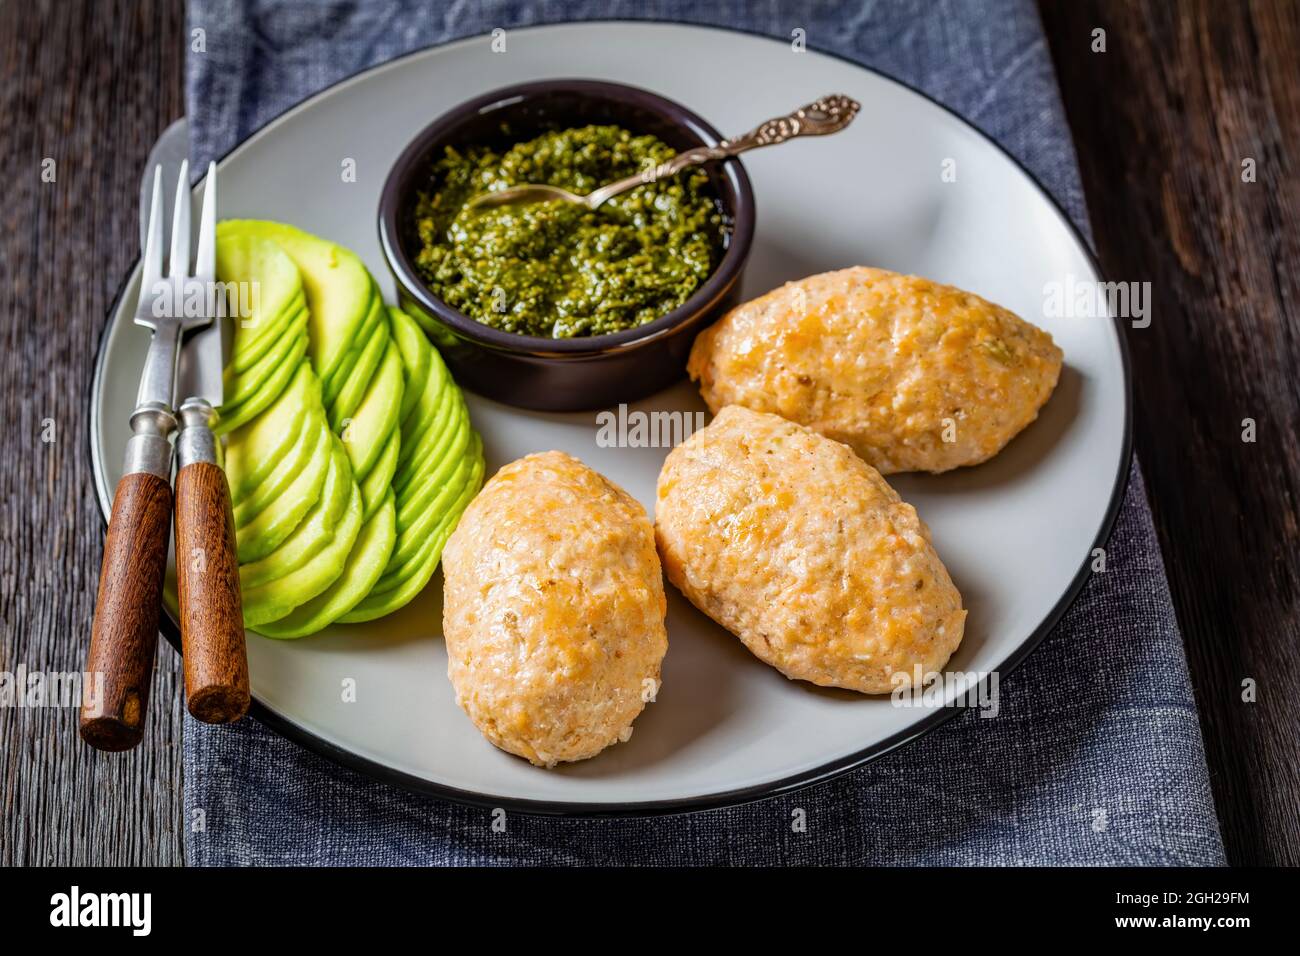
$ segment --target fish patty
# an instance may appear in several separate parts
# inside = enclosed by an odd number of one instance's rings
[[[941,669],[961,642],[966,614],[959,594],[932,545],[927,527],[878,472],[844,445],[777,416],[728,405],[712,422],[669,453],[658,480],[655,529],[657,544],[668,578],[695,606],[740,638],[752,653],[788,677],[873,694],[890,692],[898,682],[910,684],[917,666],[923,675]]]
[[[493,745],[542,766],[588,758],[631,735],[632,723],[659,688],[661,663],[667,651],[666,602],[650,519],[638,501],[578,460],[553,450],[519,459],[497,472],[466,510],[443,552],[444,592],[443,625],[448,654],[448,672],[458,704]]]
[[[987,461],[1032,421],[1056,387],[1063,355],[1048,333],[974,294],[917,277],[866,267],[856,267],[807,277],[738,306],[696,338],[687,368],[712,412],[732,404],[781,415],[846,444],[882,473],[913,471],[939,472]]]

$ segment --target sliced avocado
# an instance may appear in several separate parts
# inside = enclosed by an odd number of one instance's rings
[[[405,532],[419,516],[428,511],[430,503],[446,485],[456,480],[457,468],[466,457],[475,433],[469,424],[467,416],[463,416],[449,431],[452,437],[436,456],[429,456],[433,466],[421,470],[422,474],[411,481],[397,494],[399,531]]]
[[[472,481],[475,470],[481,464],[481,448],[476,434],[466,454],[456,465],[448,479],[438,488],[437,494],[421,517],[433,517],[432,521],[419,520],[420,527],[403,530],[399,527],[397,543],[384,574],[373,590],[375,595],[390,590],[407,577],[424,553],[432,536],[429,531],[436,528],[452,511],[466,484]],[[398,503],[400,517],[400,499]]]
[[[373,590],[346,615],[341,616],[338,620],[345,623],[363,622],[384,616],[402,607],[424,589],[437,567],[447,539],[454,530],[462,514],[479,489],[483,474],[483,463],[480,457],[459,496],[427,541],[425,548],[415,561],[407,565],[405,577],[399,578],[391,589],[378,593]]]
[[[340,423],[345,445],[353,464],[354,474],[358,481],[363,481],[383,450],[384,444],[397,427],[403,384],[401,359],[397,348],[389,341],[385,355],[354,415]]]
[[[300,315],[287,324],[277,339],[259,360],[242,372],[236,373],[230,365],[223,375],[224,398],[228,406],[235,407],[248,399],[273,376],[278,367],[286,363],[294,367],[307,351],[307,313],[304,309]]]
[[[436,526],[463,486],[479,453],[477,449],[477,435],[467,430],[467,443],[460,453],[448,457],[446,466],[431,476],[415,490],[413,495],[404,502],[399,500],[397,514],[399,541],[391,560],[394,568],[404,563],[419,551],[421,545],[427,538],[430,529]]]
[[[235,317],[235,336],[230,356],[237,361],[269,336],[275,338],[281,319],[292,314],[288,311],[304,294],[303,284],[297,267],[287,253],[276,244],[258,236],[238,233],[228,222],[221,222],[217,226],[216,259],[216,278],[223,283],[236,283],[231,295],[227,295],[228,313]]]
[[[446,414],[425,432],[421,448],[405,464],[394,477],[393,487],[398,499],[399,517],[405,508],[405,503],[426,477],[441,467],[448,455],[458,455],[464,451],[471,428],[466,407],[457,389],[449,389]]]
[[[389,490],[372,518],[362,526],[341,575],[322,593],[296,608],[285,617],[258,625],[258,632],[272,638],[296,638],[314,633],[326,627],[350,610],[366,596],[385,568],[396,538],[394,495]]]
[[[266,329],[245,328],[237,324],[225,370],[227,374],[242,374],[259,361],[279,338],[287,327],[301,317],[305,319],[307,312],[305,295],[301,291],[279,316],[272,319]],[[256,320],[235,320],[252,322]]]
[[[363,520],[368,522],[387,494],[390,490],[400,448],[400,432],[395,428],[378,459],[360,487],[363,499]]]
[[[289,536],[272,552],[259,560],[239,566],[241,588],[245,591],[285,576],[300,567],[317,554],[333,539],[335,529],[343,516],[351,494],[352,483],[350,462],[337,437],[331,436],[331,465],[320,497]]]
[[[323,395],[327,408],[332,404],[356,365],[364,348],[383,321],[385,313],[382,297],[376,287],[372,297],[372,303],[366,318],[358,330],[352,345],[332,374],[328,381],[323,381]]]
[[[284,617],[296,607],[310,600],[327,589],[342,573],[361,527],[361,495],[355,483],[351,483],[347,508],[330,542],[307,562],[284,576],[246,590],[242,594],[245,625],[256,630],[258,625]]]
[[[219,435],[228,433],[250,421],[277,401],[292,381],[299,367],[306,366],[310,370],[309,362],[305,358],[296,365],[289,362],[277,366],[269,378],[258,387],[257,391],[242,403],[232,406],[223,406],[214,431]]]
[[[237,532],[237,557],[241,564],[253,562],[271,553],[289,536],[320,496],[330,465],[330,433],[323,422],[308,423],[307,427],[315,429],[318,441],[304,468],[295,476],[282,493]]]
[[[405,422],[408,414],[418,401],[427,381],[431,366],[433,349],[416,322],[399,309],[390,307],[388,311],[391,333],[400,350],[404,365],[405,387],[399,420]]]
[[[387,352],[390,339],[386,318],[377,325],[364,346],[358,360],[333,401],[327,405],[332,426],[338,430],[342,421],[354,416]]]
[[[425,447],[426,435],[435,434],[429,430],[440,420],[445,423],[445,417],[440,419],[439,414],[445,405],[451,401],[456,388],[440,359],[435,356],[423,393],[402,424],[402,434],[403,446],[398,465],[398,475],[402,473],[413,455]]]
[[[234,501],[239,501],[269,474],[298,438],[309,409],[319,404],[319,383],[306,361],[300,363],[290,384],[267,412],[252,422],[230,432],[226,442],[225,469]]]
[[[237,532],[241,534],[248,523],[280,496],[311,462],[313,455],[323,452],[328,453],[328,443],[323,443],[320,432],[328,430],[318,407],[309,407],[307,417],[298,439],[266,478],[256,485],[233,506],[233,515]]]
[[[351,346],[371,307],[373,283],[361,260],[353,253],[343,247],[285,224],[258,220],[232,220],[221,224],[231,236],[252,236],[270,240],[279,245],[297,266],[310,310],[310,341],[309,352],[314,369],[323,381],[329,380]]]

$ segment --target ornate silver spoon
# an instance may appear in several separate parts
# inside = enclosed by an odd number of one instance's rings
[[[712,161],[725,159],[755,148],[776,145],[797,137],[829,135],[846,128],[860,109],[860,103],[842,94],[831,94],[781,117],[770,119],[744,135],[723,141],[715,146],[701,146],[680,153],[656,167],[603,186],[582,197],[557,186],[535,184],[522,185],[481,194],[466,205],[474,210],[529,203],[557,201],[572,203],[595,209],[613,197],[646,184],[675,175],[685,169]]]

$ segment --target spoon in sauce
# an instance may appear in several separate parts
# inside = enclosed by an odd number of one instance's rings
[[[842,94],[829,94],[784,116],[770,119],[741,136],[725,140],[714,146],[700,146],[679,153],[658,166],[605,185],[584,196],[552,185],[528,184],[480,194],[467,202],[467,208],[479,210],[519,204],[559,201],[579,205],[594,210],[610,199],[640,186],[673,176],[686,169],[708,162],[726,159],[752,149],[780,144],[797,137],[826,135],[838,132],[850,124],[861,108],[858,102]]]

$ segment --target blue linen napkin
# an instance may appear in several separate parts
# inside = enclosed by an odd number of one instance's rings
[[[1070,864],[1093,865],[1222,864],[1224,857],[1186,663],[1139,469],[1135,466],[1108,551],[1108,572],[1094,576],[1060,624],[1020,668],[1002,681],[999,718],[985,721],[969,710],[919,740],[833,781],[743,807],[655,818],[572,820],[510,814],[505,833],[493,832],[489,812],[406,793],[336,766],[251,721],[219,729],[186,719],[184,735],[186,819],[206,821],[201,831],[186,833],[186,858],[193,864],[331,865],[404,864]],[[794,26],[805,29],[810,48],[835,52],[888,73],[932,95],[993,136],[1040,179],[1087,234],[1086,209],[1049,55],[1033,0],[787,5],[741,0],[650,0],[448,3],[249,0],[190,0],[188,26],[205,30],[205,52],[188,57],[187,101],[196,162],[219,156],[287,107],[344,76],[413,49],[502,28],[579,19],[657,19],[727,26],[788,38]],[[790,826],[796,807],[806,812],[803,833]]]

